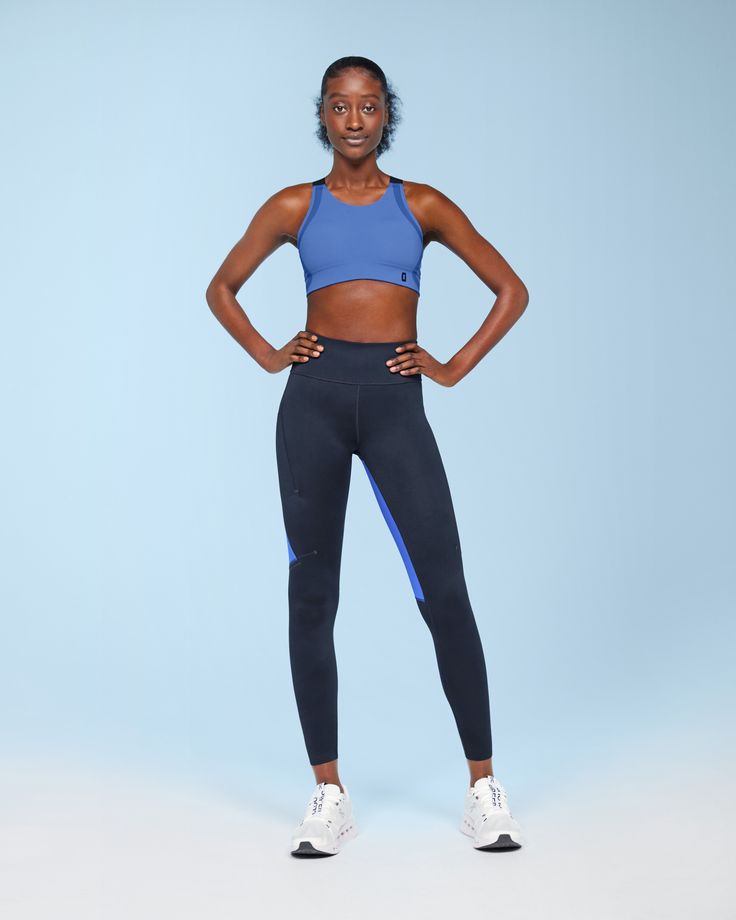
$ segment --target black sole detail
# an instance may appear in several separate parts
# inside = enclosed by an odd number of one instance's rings
[[[308,841],[301,841],[297,849],[291,851],[291,855],[298,857],[322,857],[331,856],[336,854],[318,850]]]
[[[488,844],[475,848],[481,850],[512,850],[520,848],[522,845],[514,841],[509,834],[500,834],[497,840],[493,843]]]

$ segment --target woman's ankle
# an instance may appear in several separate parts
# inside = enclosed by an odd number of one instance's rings
[[[337,767],[337,760],[323,763],[316,766],[312,765],[316,783],[329,783],[339,786],[341,792],[344,792],[344,788],[340,782]]]

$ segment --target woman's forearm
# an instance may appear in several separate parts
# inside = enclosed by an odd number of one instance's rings
[[[500,291],[489,313],[477,331],[470,339],[446,364],[451,369],[454,382],[460,382],[506,334],[521,316],[529,302],[529,295],[525,286],[514,285]]]
[[[242,347],[261,367],[265,367],[267,357],[274,351],[273,346],[262,337],[252,324],[233,293],[227,286],[222,284],[208,287],[206,294],[206,300],[212,312],[221,324]]]

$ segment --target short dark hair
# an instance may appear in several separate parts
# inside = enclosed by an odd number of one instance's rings
[[[401,102],[391,83],[387,79],[382,69],[373,61],[361,56],[347,56],[338,59],[328,66],[321,81],[320,94],[315,100],[318,125],[316,135],[321,144],[328,150],[332,149],[325,127],[319,119],[319,113],[327,88],[327,81],[351,69],[359,69],[365,71],[380,82],[384,95],[389,116],[388,122],[384,127],[382,138],[376,149],[376,157],[380,157],[382,153],[390,148],[396,128],[401,120],[400,108]]]

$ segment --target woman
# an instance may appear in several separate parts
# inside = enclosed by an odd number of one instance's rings
[[[323,77],[318,105],[318,136],[333,155],[332,169],[325,178],[284,188],[263,204],[210,283],[206,300],[219,321],[260,366],[272,374],[291,367],[276,420],[276,457],[288,553],[289,649],[295,697],[306,746],[317,784],[291,840],[293,856],[333,855],[357,832],[349,792],[339,779],[337,763],[337,672],[333,640],[345,514],[353,455],[359,456],[404,562],[419,609],[432,635],[443,689],[454,716],[470,773],[460,828],[478,849],[507,849],[522,846],[521,832],[508,807],[506,791],[493,774],[488,688],[484,653],[465,584],[459,536],[444,467],[423,407],[422,377],[449,388],[462,379],[510,329],[529,303],[527,289],[509,265],[452,201],[429,185],[403,181],[379,171],[376,159],[389,148],[398,120],[398,99],[377,64],[362,57],[344,57],[331,64]],[[431,241],[440,242],[459,256],[497,296],[491,312],[468,343],[445,363],[432,356],[417,342],[416,319],[423,249]],[[236,300],[236,293],[266,257],[286,241],[296,244],[304,271],[308,304],[306,326],[281,348],[274,348],[256,331]]]

